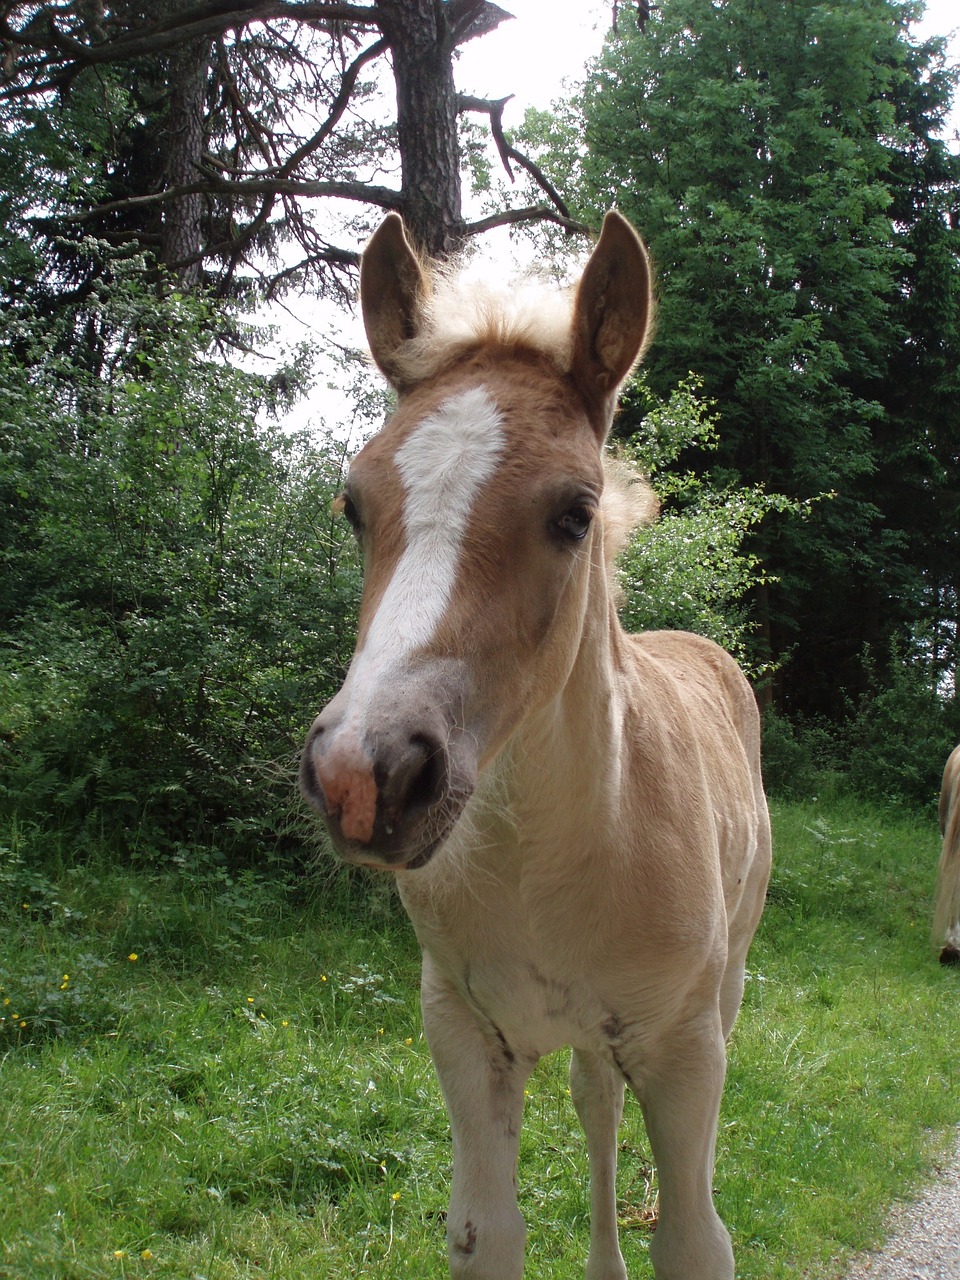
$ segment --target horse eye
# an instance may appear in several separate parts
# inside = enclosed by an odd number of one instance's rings
[[[338,496],[336,503],[336,507],[339,512],[343,514],[353,529],[355,533],[359,533],[361,529],[361,521],[358,509],[350,495],[345,491]]]
[[[569,538],[579,541],[584,539],[589,529],[594,513],[588,508],[582,505],[578,505],[571,508],[562,515],[557,523],[558,529]]]

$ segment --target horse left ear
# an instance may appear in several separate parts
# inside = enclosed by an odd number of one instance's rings
[[[416,336],[420,323],[421,306],[427,290],[426,278],[420,260],[407,237],[401,217],[391,212],[382,222],[369,241],[361,257],[360,286],[361,308],[369,347],[376,364],[396,389],[403,389],[404,381],[397,358],[404,343]]]
[[[641,354],[650,333],[653,308],[650,265],[644,245],[629,222],[614,209],[606,214],[599,240],[586,266],[577,290],[573,318],[573,351],[572,376],[585,399],[598,432],[605,437],[611,421],[619,388]]]

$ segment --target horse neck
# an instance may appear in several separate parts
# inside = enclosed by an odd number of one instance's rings
[[[586,811],[597,815],[617,809],[622,763],[624,701],[627,670],[624,635],[611,596],[605,566],[594,566],[578,649],[567,679],[547,704],[527,718],[511,744],[508,778],[513,793],[512,802],[518,814],[532,814],[538,809],[557,814],[579,815]]]

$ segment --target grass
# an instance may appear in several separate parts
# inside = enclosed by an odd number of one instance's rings
[[[311,896],[269,878],[229,877],[210,855],[185,857],[175,875],[89,867],[38,872],[23,833],[15,833],[0,871],[6,919],[0,951],[0,1275],[23,1280],[152,1277],[204,1280],[446,1277],[443,1221],[450,1156],[446,1120],[420,1028],[417,994],[418,958],[410,929],[383,889],[346,881]],[[888,1207],[925,1177],[950,1127],[960,1123],[960,1083],[955,1068],[960,974],[939,968],[927,934],[938,843],[935,820],[832,801],[774,805],[776,869],[731,1050],[715,1180],[719,1210],[734,1234],[739,1276],[752,1280],[840,1278],[848,1254],[882,1238]],[[588,1231],[585,1154],[567,1090],[565,1057],[544,1061],[530,1083],[521,1156],[521,1205],[529,1226],[527,1275],[561,1280],[581,1276]],[[620,1187],[623,1247],[632,1278],[650,1277],[646,1216],[655,1199],[655,1181],[638,1107],[632,1105],[623,1125]]]

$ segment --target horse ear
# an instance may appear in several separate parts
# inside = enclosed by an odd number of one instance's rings
[[[573,353],[572,376],[596,419],[597,429],[605,435],[611,420],[619,387],[641,354],[649,336],[653,307],[650,266],[644,245],[628,221],[614,209],[606,214],[599,240],[586,266],[577,291],[573,319]]]
[[[361,309],[368,342],[374,361],[394,387],[399,389],[404,382],[396,359],[402,345],[417,334],[421,304],[426,291],[426,280],[420,261],[407,236],[401,216],[390,212],[373,235],[362,254],[360,274]]]

